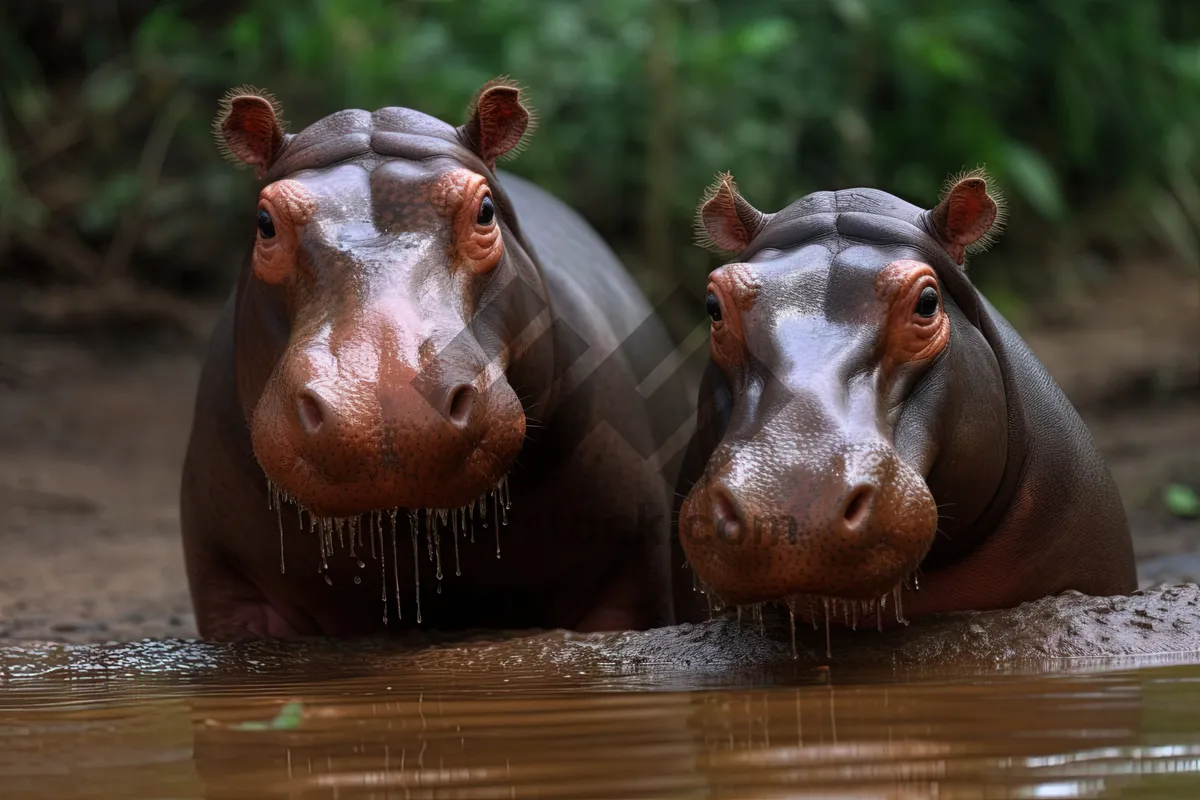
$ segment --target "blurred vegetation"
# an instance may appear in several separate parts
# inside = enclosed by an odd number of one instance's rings
[[[975,261],[973,274],[1003,307],[1063,288],[1102,265],[1149,252],[1200,262],[1200,4],[1190,0],[976,0],[652,0],[460,2],[456,0],[46,1],[0,6],[0,276],[82,284],[127,281],[183,292],[227,292],[253,232],[254,177],[221,161],[208,130],[219,97],[229,87],[249,82],[275,92],[295,130],[341,108],[405,105],[459,124],[473,91],[496,74],[510,74],[527,86],[542,123],[527,151],[504,167],[533,179],[581,210],[622,254],[652,292],[675,279],[698,280],[715,261],[690,243],[695,202],[717,171],[731,169],[749,200],[769,211],[814,190],[870,184],[929,207],[949,173],[986,163],[1011,202],[1010,226],[994,254]]]

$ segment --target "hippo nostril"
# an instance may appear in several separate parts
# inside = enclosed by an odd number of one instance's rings
[[[476,394],[476,390],[468,384],[463,384],[455,389],[450,396],[450,401],[448,409],[449,419],[453,424],[460,428],[465,427],[469,420]]]
[[[736,538],[739,534],[742,522],[736,501],[727,487],[722,484],[715,484],[710,488],[709,493],[713,523],[718,534],[724,538]]]
[[[302,428],[308,435],[314,435],[319,432],[325,421],[325,416],[320,399],[313,392],[306,390],[302,390],[297,394],[296,407],[298,418]]]
[[[874,497],[874,488],[868,485],[860,485],[850,494],[843,511],[843,519],[847,528],[852,531],[857,531],[864,526],[869,517]]]

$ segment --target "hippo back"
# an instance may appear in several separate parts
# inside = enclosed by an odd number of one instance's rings
[[[558,316],[566,316],[572,327],[584,324],[583,320],[567,312],[578,302],[597,308],[601,315],[588,315],[588,319],[605,321],[602,342],[593,338],[601,332],[580,329],[575,331],[595,345],[609,344],[608,350],[618,345],[651,314],[651,308],[636,283],[611,249],[579,214],[560,200],[532,183],[509,172],[498,171],[497,176],[516,211],[523,236],[533,250]]]

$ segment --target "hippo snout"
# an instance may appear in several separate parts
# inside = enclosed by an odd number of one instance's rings
[[[278,372],[266,388],[251,423],[254,452],[267,475],[301,505],[320,516],[342,517],[391,508],[455,508],[471,502],[504,476],[520,448],[525,435],[524,414],[516,395],[502,377],[487,384],[487,375],[455,375],[447,367],[423,373],[380,370],[368,377],[331,371],[327,376],[303,358]]]
[[[748,532],[766,524],[773,529],[781,523],[785,533],[793,539],[797,531],[796,517],[792,516],[776,519],[770,514],[759,517],[747,513],[727,485],[717,480],[701,492],[707,495],[713,528],[726,540],[738,540]],[[833,537],[850,537],[867,534],[872,526],[877,497],[881,494],[879,487],[874,484],[860,481],[844,492],[844,498],[833,504],[833,508],[841,513],[831,514],[827,524],[829,535]]]
[[[739,446],[731,458],[710,460],[710,470],[687,498],[680,515],[680,538],[698,577],[728,603],[745,604],[782,600],[801,594],[867,600],[889,591],[915,569],[931,545],[937,529],[937,511],[931,494],[921,477],[901,460],[892,448],[883,444],[858,445],[839,443],[813,451],[825,454],[821,460],[808,459],[802,464],[781,465],[779,453],[752,443]]]

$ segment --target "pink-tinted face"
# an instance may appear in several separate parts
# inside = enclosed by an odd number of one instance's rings
[[[254,279],[282,290],[292,322],[288,344],[253,411],[250,431],[255,452],[267,476],[304,507],[321,516],[339,517],[394,507],[454,508],[470,502],[505,476],[524,440],[525,422],[522,406],[505,376],[508,353],[486,353],[477,335],[504,336],[477,315],[480,298],[504,257],[505,243],[497,206],[484,176],[461,167],[433,170],[396,159],[369,169],[352,163],[271,182],[261,191],[252,266]]]
[[[728,602],[747,604],[804,595],[867,599],[885,594],[917,566],[931,544],[937,525],[937,509],[921,475],[900,459],[892,443],[884,399],[893,394],[912,367],[930,363],[949,341],[949,320],[942,308],[932,268],[913,259],[889,262],[874,280],[862,274],[864,294],[841,314],[826,314],[813,295],[830,283],[829,266],[804,268],[786,257],[787,265],[766,261],[728,265],[712,273],[708,289],[713,316],[710,355],[735,391],[735,412],[728,432],[710,459],[702,482],[691,492],[683,508],[685,549],[696,575]],[[800,302],[775,302],[788,294]]]
[[[526,436],[524,409],[507,377],[512,341],[528,320],[522,309],[495,300],[509,282],[537,275],[515,234],[511,212],[494,181],[494,159],[519,145],[530,118],[515,84],[501,79],[485,85],[473,102],[469,121],[459,129],[407,109],[338,112],[294,136],[283,131],[277,104],[261,92],[235,91],[228,96],[214,127],[228,157],[255,167],[262,179],[250,271],[239,309],[241,330],[255,330],[239,337],[239,388],[257,460],[268,477],[285,495],[318,517],[343,517],[396,508],[452,509],[467,505],[501,482],[513,464]]]
[[[724,602],[738,604],[830,598],[870,601],[890,593],[919,566],[938,534],[938,510],[924,474],[928,464],[911,453],[929,451],[921,445],[898,448],[897,425],[913,393],[922,391],[922,379],[952,345],[952,316],[960,313],[946,295],[931,262],[947,255],[932,248],[939,243],[914,226],[886,217],[873,218],[873,208],[841,216],[833,194],[795,204],[776,215],[762,215],[750,208],[730,185],[704,206],[711,240],[744,256],[710,273],[706,306],[711,319],[711,361],[729,395],[727,415],[701,477],[682,504],[679,531],[689,562],[699,579]]]

